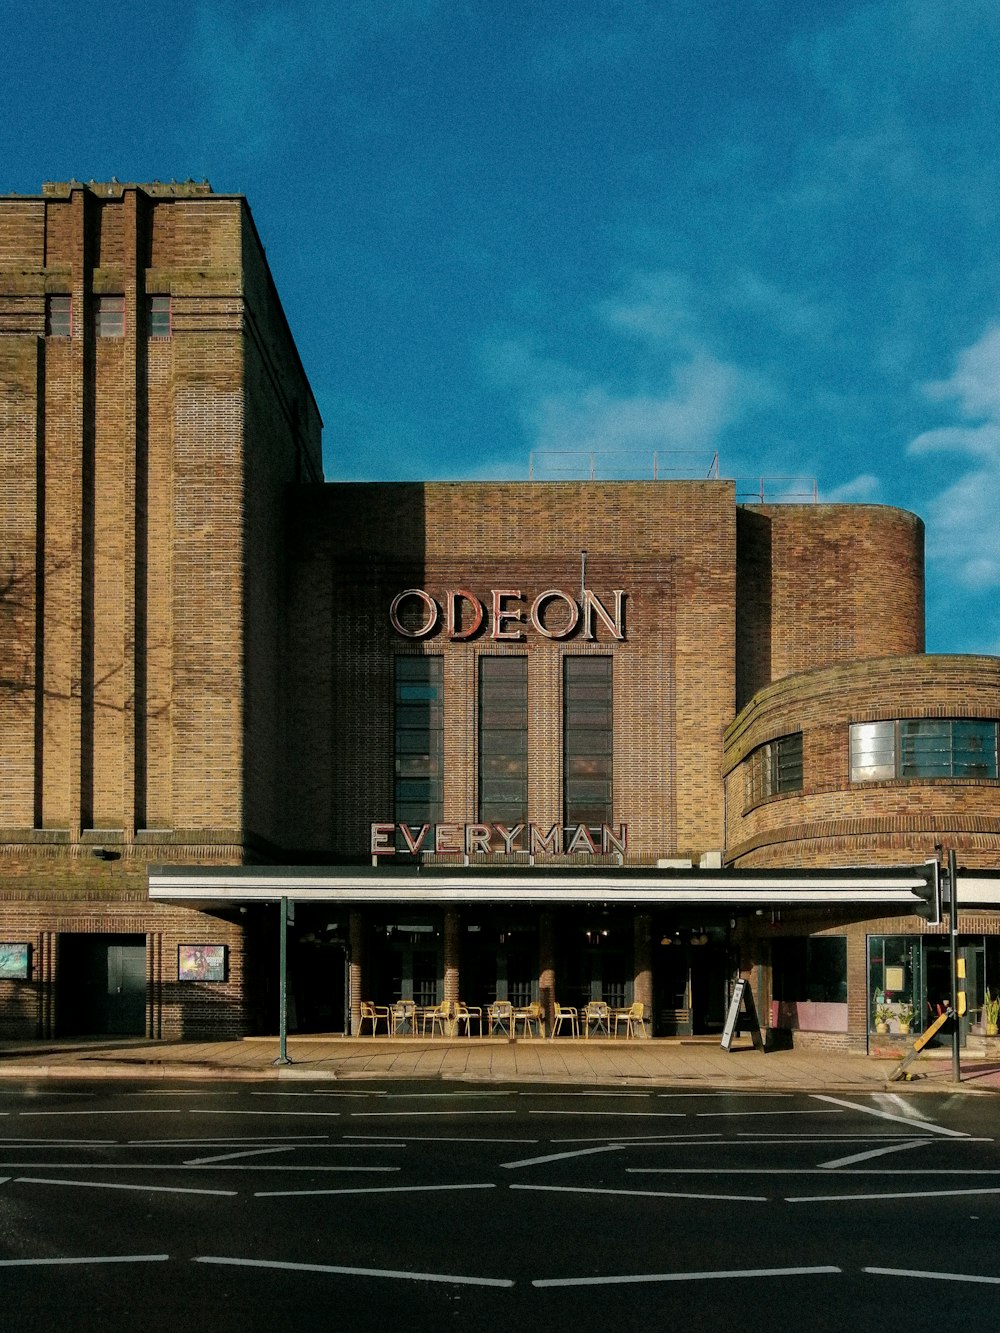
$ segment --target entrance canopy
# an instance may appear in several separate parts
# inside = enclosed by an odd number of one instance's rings
[[[290,901],[374,905],[472,906],[572,904],[603,907],[617,905],[640,907],[680,905],[728,908],[858,906],[915,909],[927,900],[933,868],[931,864],[893,868],[848,868],[835,871],[789,870],[759,871],[540,867],[423,866],[386,868],[381,866],[279,867],[150,867],[148,879],[151,900],[176,902],[208,910],[256,902]]]

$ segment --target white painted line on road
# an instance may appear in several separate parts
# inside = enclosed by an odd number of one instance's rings
[[[773,1137],[775,1131],[737,1131],[737,1138],[728,1142],[738,1142],[744,1140],[756,1140],[763,1144],[787,1143],[792,1142],[804,1144],[841,1143],[862,1142],[860,1143],[903,1141],[911,1141],[914,1137],[914,1132],[900,1132],[882,1131],[873,1128],[871,1132],[827,1133],[797,1133],[790,1131],[785,1133],[779,1138]],[[969,1139],[970,1142],[992,1142],[992,1139]]]
[[[978,1284],[1000,1285],[1000,1277],[983,1275],[978,1275],[911,1270],[876,1267],[866,1267],[861,1270],[870,1274],[955,1282],[962,1282]]]
[[[523,1094],[534,1100],[544,1098],[587,1097],[616,1098],[635,1098],[648,1099],[655,1095],[648,1091],[630,1091],[592,1090],[591,1091],[533,1092]]]
[[[373,1144],[381,1143],[397,1146],[401,1143],[459,1143],[476,1145],[481,1144],[533,1145],[540,1141],[535,1138],[511,1138],[479,1137],[473,1138],[449,1136],[413,1135],[366,1135],[345,1133],[342,1137],[346,1140],[363,1142]]]
[[[213,1086],[209,1088],[205,1087],[197,1088],[154,1088],[123,1092],[119,1095],[126,1097],[202,1097],[206,1096],[231,1097],[241,1096],[241,1091],[225,1091]]]
[[[191,1187],[174,1187],[74,1180],[59,1180],[47,1178],[17,1177],[15,1182],[22,1183],[65,1186],[83,1188],[181,1194],[211,1195],[233,1197],[238,1196],[238,1191],[211,1189],[202,1189]]]
[[[644,1168],[626,1168],[627,1172],[644,1174],[745,1175],[767,1176],[772,1175],[818,1175],[830,1177],[831,1173],[824,1168],[721,1168],[648,1167]],[[985,1176],[994,1177],[1000,1175],[1000,1170],[992,1169],[943,1168],[939,1169],[898,1168],[894,1169],[848,1169],[837,1173],[841,1175],[854,1175],[866,1177]]]
[[[685,1118],[686,1113],[680,1112],[645,1111],[622,1111],[613,1109],[596,1111],[592,1110],[537,1110],[531,1109],[528,1115],[543,1115],[551,1118],[584,1116],[589,1117],[600,1116],[604,1117],[613,1116],[617,1118]]]
[[[195,1166],[184,1164],[150,1162],[142,1163],[109,1163],[43,1162],[24,1162],[0,1163],[0,1169],[61,1169],[85,1171],[130,1171],[143,1170],[160,1172],[175,1171],[228,1171],[362,1173],[384,1173],[400,1171],[399,1166],[367,1166],[287,1165],[275,1166],[257,1163],[235,1164],[218,1164],[207,1166]]]
[[[582,1157],[583,1156],[607,1153],[621,1150],[621,1145],[615,1144],[606,1144],[602,1146],[583,1149],[576,1151],[551,1154],[533,1158],[501,1163],[500,1165],[507,1169],[513,1169]]]
[[[814,1099],[826,1102],[846,1109],[853,1110],[890,1122],[906,1124],[912,1131],[917,1128],[946,1136],[964,1139],[970,1137],[962,1131],[954,1130],[931,1121],[911,1117],[880,1110],[873,1107],[822,1094],[813,1094]]]
[[[513,1280],[394,1270],[385,1270],[356,1267],[208,1256],[196,1256],[193,1261],[197,1263],[288,1271],[391,1279],[458,1285],[510,1288],[514,1286]]]
[[[671,1146],[687,1144],[694,1146],[716,1146],[721,1140],[721,1132],[687,1133],[683,1132],[673,1135],[668,1134],[627,1136],[629,1135],[576,1136],[569,1138],[550,1138],[552,1144],[568,1143],[584,1143],[593,1142],[658,1146]]]
[[[319,1117],[332,1118],[339,1118],[342,1113],[338,1111],[302,1111],[251,1109],[245,1110],[241,1109],[237,1110],[198,1108],[191,1108],[188,1113],[192,1115],[243,1116]]]
[[[0,1185],[7,1183],[12,1177],[0,1177]]]
[[[493,1189],[497,1186],[493,1183],[470,1183],[468,1184],[386,1187],[313,1190],[295,1191],[256,1191],[254,1197],[303,1197],[311,1195],[363,1195],[459,1191]]]
[[[1000,1187],[978,1189],[930,1191],[894,1192],[890,1193],[837,1195],[788,1197],[785,1201],[790,1203],[809,1202],[837,1202],[874,1201],[893,1199],[937,1198],[952,1197],[968,1197],[980,1195],[1000,1195]]]
[[[827,1115],[841,1113],[840,1111],[830,1112],[829,1111],[809,1110],[778,1110],[719,1112],[695,1112],[699,1118],[742,1118],[766,1116],[794,1116]]]
[[[819,1164],[822,1168],[831,1170],[855,1164],[870,1159],[927,1145],[934,1141],[927,1137],[894,1143],[886,1146],[855,1154]]]
[[[490,1091],[455,1092],[405,1093],[388,1093],[384,1094],[389,1100],[414,1099],[441,1099],[446,1098],[450,1100],[475,1099],[519,1096],[517,1090],[492,1090]]]
[[[742,1091],[736,1092],[732,1091],[716,1092],[662,1092],[654,1095],[663,1098],[702,1098],[731,1099],[735,1097],[742,1099],[789,1099],[797,1094],[786,1092]]]
[[[19,1118],[32,1117],[102,1116],[113,1116],[179,1115],[183,1113],[180,1108],[158,1108],[152,1109],[106,1110],[99,1109],[77,1110],[69,1110],[21,1111],[17,1113]]]
[[[285,1091],[252,1091],[250,1095],[256,1097],[286,1098],[317,1097],[345,1098],[358,1099],[369,1099],[387,1096],[386,1092],[348,1092],[321,1090],[303,1091]]]
[[[184,1165],[192,1166],[197,1165],[203,1165],[241,1158],[247,1158],[256,1156],[289,1152],[294,1151],[297,1145],[286,1145],[284,1146],[261,1147],[194,1159],[186,1159]]]
[[[515,1110],[464,1110],[454,1111],[420,1110],[411,1111],[405,1110],[393,1110],[391,1111],[365,1112],[353,1111],[349,1113],[352,1118],[402,1118],[462,1116],[513,1116],[517,1114]]]
[[[0,1259],[0,1267],[47,1266],[130,1263],[164,1262],[171,1256],[164,1254],[146,1255],[98,1256],[64,1257],[56,1257],[21,1259]]]
[[[108,1140],[48,1138],[43,1138],[23,1136],[0,1137],[0,1143],[6,1147],[19,1146],[43,1147],[48,1146],[118,1146],[118,1140]]]
[[[704,1194],[583,1187],[521,1184],[512,1184],[508,1188],[512,1190],[582,1194],[605,1194],[624,1197],[659,1198],[737,1202],[769,1202],[768,1196],[751,1196]]]
[[[255,1143],[269,1144],[276,1143],[312,1143],[329,1140],[329,1134],[313,1134],[309,1135],[243,1136],[225,1136],[213,1138],[176,1138],[129,1140],[125,1146],[231,1146]]]
[[[772,1277],[791,1277],[841,1273],[842,1269],[835,1266],[816,1266],[809,1267],[736,1270],[722,1270],[674,1273],[626,1275],[618,1276],[536,1280],[532,1282],[532,1287],[563,1287],[618,1284],[623,1285],[664,1282],[683,1282],[728,1279],[752,1279]]]

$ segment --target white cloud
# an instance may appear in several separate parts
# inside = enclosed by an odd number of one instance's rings
[[[822,494],[823,503],[863,502],[873,500],[881,490],[881,482],[879,478],[870,474],[862,474]]]
[[[967,587],[982,591],[1000,586],[1000,524],[997,520],[997,508],[1000,497],[1000,325],[991,325],[977,342],[959,352],[954,373],[946,379],[923,385],[925,396],[937,402],[954,401],[956,413],[970,424],[945,425],[919,434],[907,447],[910,455],[926,455],[939,452],[961,453],[976,461],[976,466],[950,484],[932,500],[928,510],[928,547],[931,557],[951,567],[957,579]]]

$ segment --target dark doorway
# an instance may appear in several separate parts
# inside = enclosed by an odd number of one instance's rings
[[[146,944],[144,935],[63,934],[58,940],[57,1035],[146,1035]]]

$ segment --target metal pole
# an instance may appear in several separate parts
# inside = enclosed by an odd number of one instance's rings
[[[288,899],[284,896],[280,901],[279,952],[279,1057],[274,1061],[274,1065],[286,1065],[291,1063],[287,1054],[287,929]]]
[[[948,857],[949,899],[949,930],[951,973],[951,1004],[954,1011],[952,1041],[952,1081],[958,1084],[961,1080],[960,1065],[960,1030],[961,1018],[959,1012],[958,985],[957,919],[958,913],[956,852],[950,849]]]

